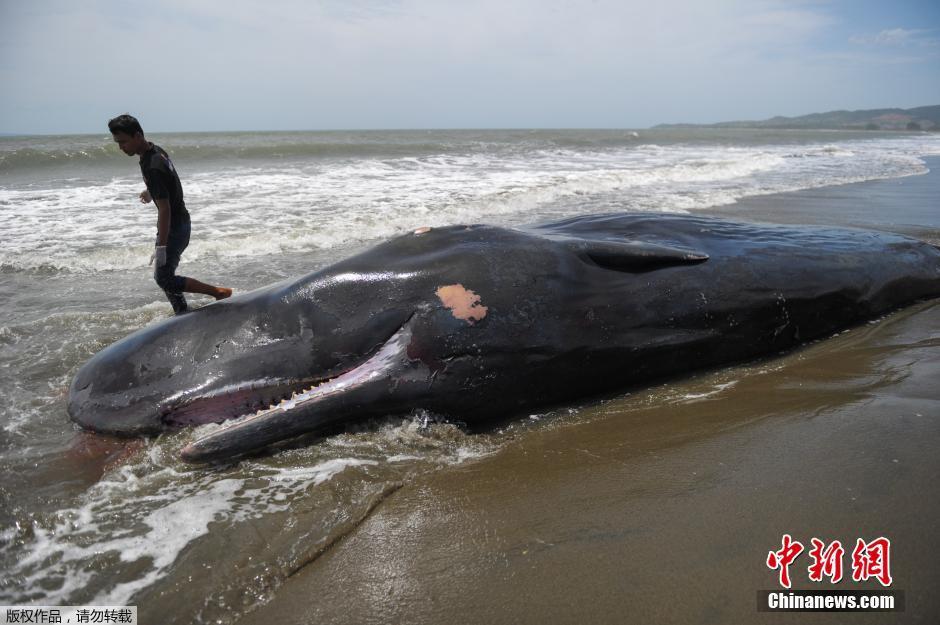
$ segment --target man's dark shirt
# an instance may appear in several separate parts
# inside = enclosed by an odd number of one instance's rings
[[[162,148],[151,143],[150,149],[140,157],[140,167],[147,188],[153,200],[165,199],[169,201],[171,214],[170,227],[170,232],[176,232],[180,226],[190,223],[190,217],[184,203],[182,187],[174,166],[167,154]]]

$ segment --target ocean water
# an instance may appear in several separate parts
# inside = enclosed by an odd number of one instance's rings
[[[537,416],[496,432],[473,435],[421,413],[365,425],[312,446],[222,468],[200,469],[180,464],[176,453],[194,434],[185,430],[134,444],[104,443],[79,433],[64,414],[69,380],[88,356],[136,329],[169,316],[171,309],[151,279],[148,264],[155,231],[155,209],[136,200],[143,186],[135,158],[125,157],[105,134],[92,136],[0,138],[0,398],[0,603],[150,605],[166,592],[180,593],[180,621],[228,622],[268,597],[280,581],[366,515],[387,494],[416,475],[490,454],[519,429],[550,426]],[[608,211],[695,212],[754,196],[926,173],[925,157],[940,155],[940,136],[935,134],[720,130],[505,131],[501,130],[168,134],[149,137],[169,152],[181,176],[193,224],[193,241],[183,258],[179,273],[243,291],[311,271],[387,237],[425,225],[484,222],[509,225]],[[197,591],[189,591],[186,580],[197,576]],[[249,544],[244,550],[228,550],[227,544]]]
[[[923,155],[937,154],[940,138],[933,134],[871,137],[867,134],[735,131],[553,131],[181,134],[151,137],[169,151],[181,175],[197,232],[186,261],[261,258],[276,264],[278,256],[362,244],[419,226],[484,221],[507,224],[608,210],[690,211],[733,202],[746,196],[924,173]],[[0,208],[2,212],[0,270],[84,273],[141,269],[148,263],[155,218],[153,209],[134,202],[142,187],[135,157],[125,157],[105,136],[0,139]]]

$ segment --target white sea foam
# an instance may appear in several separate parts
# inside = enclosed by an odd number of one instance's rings
[[[539,218],[597,211],[598,206],[638,210],[691,211],[755,195],[924,173],[923,155],[940,154],[940,140],[930,135],[889,139],[857,140],[835,144],[731,146],[709,144],[640,145],[607,149],[539,149],[316,161],[193,172],[185,176],[186,198],[198,233],[186,255],[187,260],[268,255],[317,249],[382,238],[420,226],[473,222],[520,223]],[[6,217],[0,224],[0,265],[20,269],[50,268],[81,272],[142,268],[147,264],[155,231],[155,209],[135,201],[142,184],[133,176],[92,183],[0,187],[0,208]]]
[[[114,605],[127,604],[134,592],[151,584],[162,576],[185,546],[207,532],[209,523],[230,514],[232,496],[241,486],[241,480],[222,480],[200,484],[198,489],[183,490],[168,485],[135,500],[134,495],[143,488],[142,480],[131,472],[123,471],[117,480],[103,482],[89,492],[88,502],[79,507],[60,511],[52,527],[34,526],[32,543],[17,563],[15,574],[21,578],[21,592],[28,594],[42,592],[44,601],[66,603],[83,590],[95,576],[87,564],[104,554],[115,553],[122,562],[150,561],[147,572],[132,582],[120,583],[99,593],[91,602]],[[51,577],[60,583],[57,589],[43,592]],[[174,477],[168,469],[150,477]],[[5,600],[16,601],[17,595],[0,592]]]
[[[681,400],[690,401],[696,401],[708,398],[717,395],[726,390],[736,385],[737,381],[733,381],[725,383],[715,384],[712,390],[696,393],[689,393],[683,394],[680,398]]]
[[[233,524],[289,510],[296,500],[351,468],[368,471],[373,467],[401,467],[398,472],[423,463],[428,468],[462,463],[492,453],[494,446],[443,423],[428,430],[421,420],[403,420],[329,439],[318,451],[296,450],[298,463],[243,461],[235,472],[182,471],[166,459],[176,454],[167,448],[166,440],[152,442],[133,464],[122,465],[83,494],[81,504],[60,509],[50,518],[33,520],[25,532],[22,527],[0,528],[0,544],[18,544],[18,559],[7,575],[14,583],[0,588],[0,601],[15,603],[29,597],[50,604],[84,603],[118,605],[131,603],[134,595],[168,575],[180,555],[190,545],[213,531],[213,524]],[[98,589],[89,597],[88,587]]]
[[[90,563],[112,554],[122,563],[144,563],[144,572],[131,580],[104,586],[94,597],[81,599],[88,603],[113,605],[128,604],[135,593],[163,577],[186,546],[206,535],[214,522],[232,523],[287,509],[291,499],[306,488],[323,483],[348,468],[378,463],[354,458],[335,458],[316,465],[261,471],[251,479],[241,477],[220,479],[210,473],[192,480],[192,475],[167,467],[154,467],[150,464],[126,466],[90,489],[82,506],[60,510],[51,524],[33,524],[31,539],[9,575],[18,581],[15,588],[0,589],[0,601],[15,602],[26,596],[41,595],[42,601],[63,604],[74,601],[91,582],[101,586],[100,575],[111,576],[115,571],[96,573]],[[7,529],[8,540],[12,540],[17,532]],[[50,581],[54,581],[58,587],[50,591]]]

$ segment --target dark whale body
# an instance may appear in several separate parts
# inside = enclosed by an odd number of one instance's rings
[[[144,328],[102,350],[80,369],[71,386],[67,408],[72,419],[90,430],[122,434],[150,433],[169,427],[236,419],[183,449],[184,460],[205,461],[240,455],[327,425],[425,408],[469,423],[625,387],[684,371],[771,354],[831,333],[914,301],[940,295],[940,249],[905,236],[858,230],[753,224],[677,215],[615,214],[581,217],[519,229],[477,225],[424,229],[393,238],[364,252],[296,280],[253,291]]]

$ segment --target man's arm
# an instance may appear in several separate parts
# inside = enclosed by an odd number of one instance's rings
[[[158,268],[166,264],[166,249],[171,223],[171,212],[164,172],[153,169],[145,177],[147,184],[147,196],[156,204],[158,211],[157,229],[158,227],[156,246],[151,261],[156,260]],[[144,194],[141,194],[141,199],[144,200]]]
[[[153,199],[158,209],[158,217],[157,224],[158,232],[156,245],[165,247],[167,244],[171,221],[171,215],[169,199]]]

